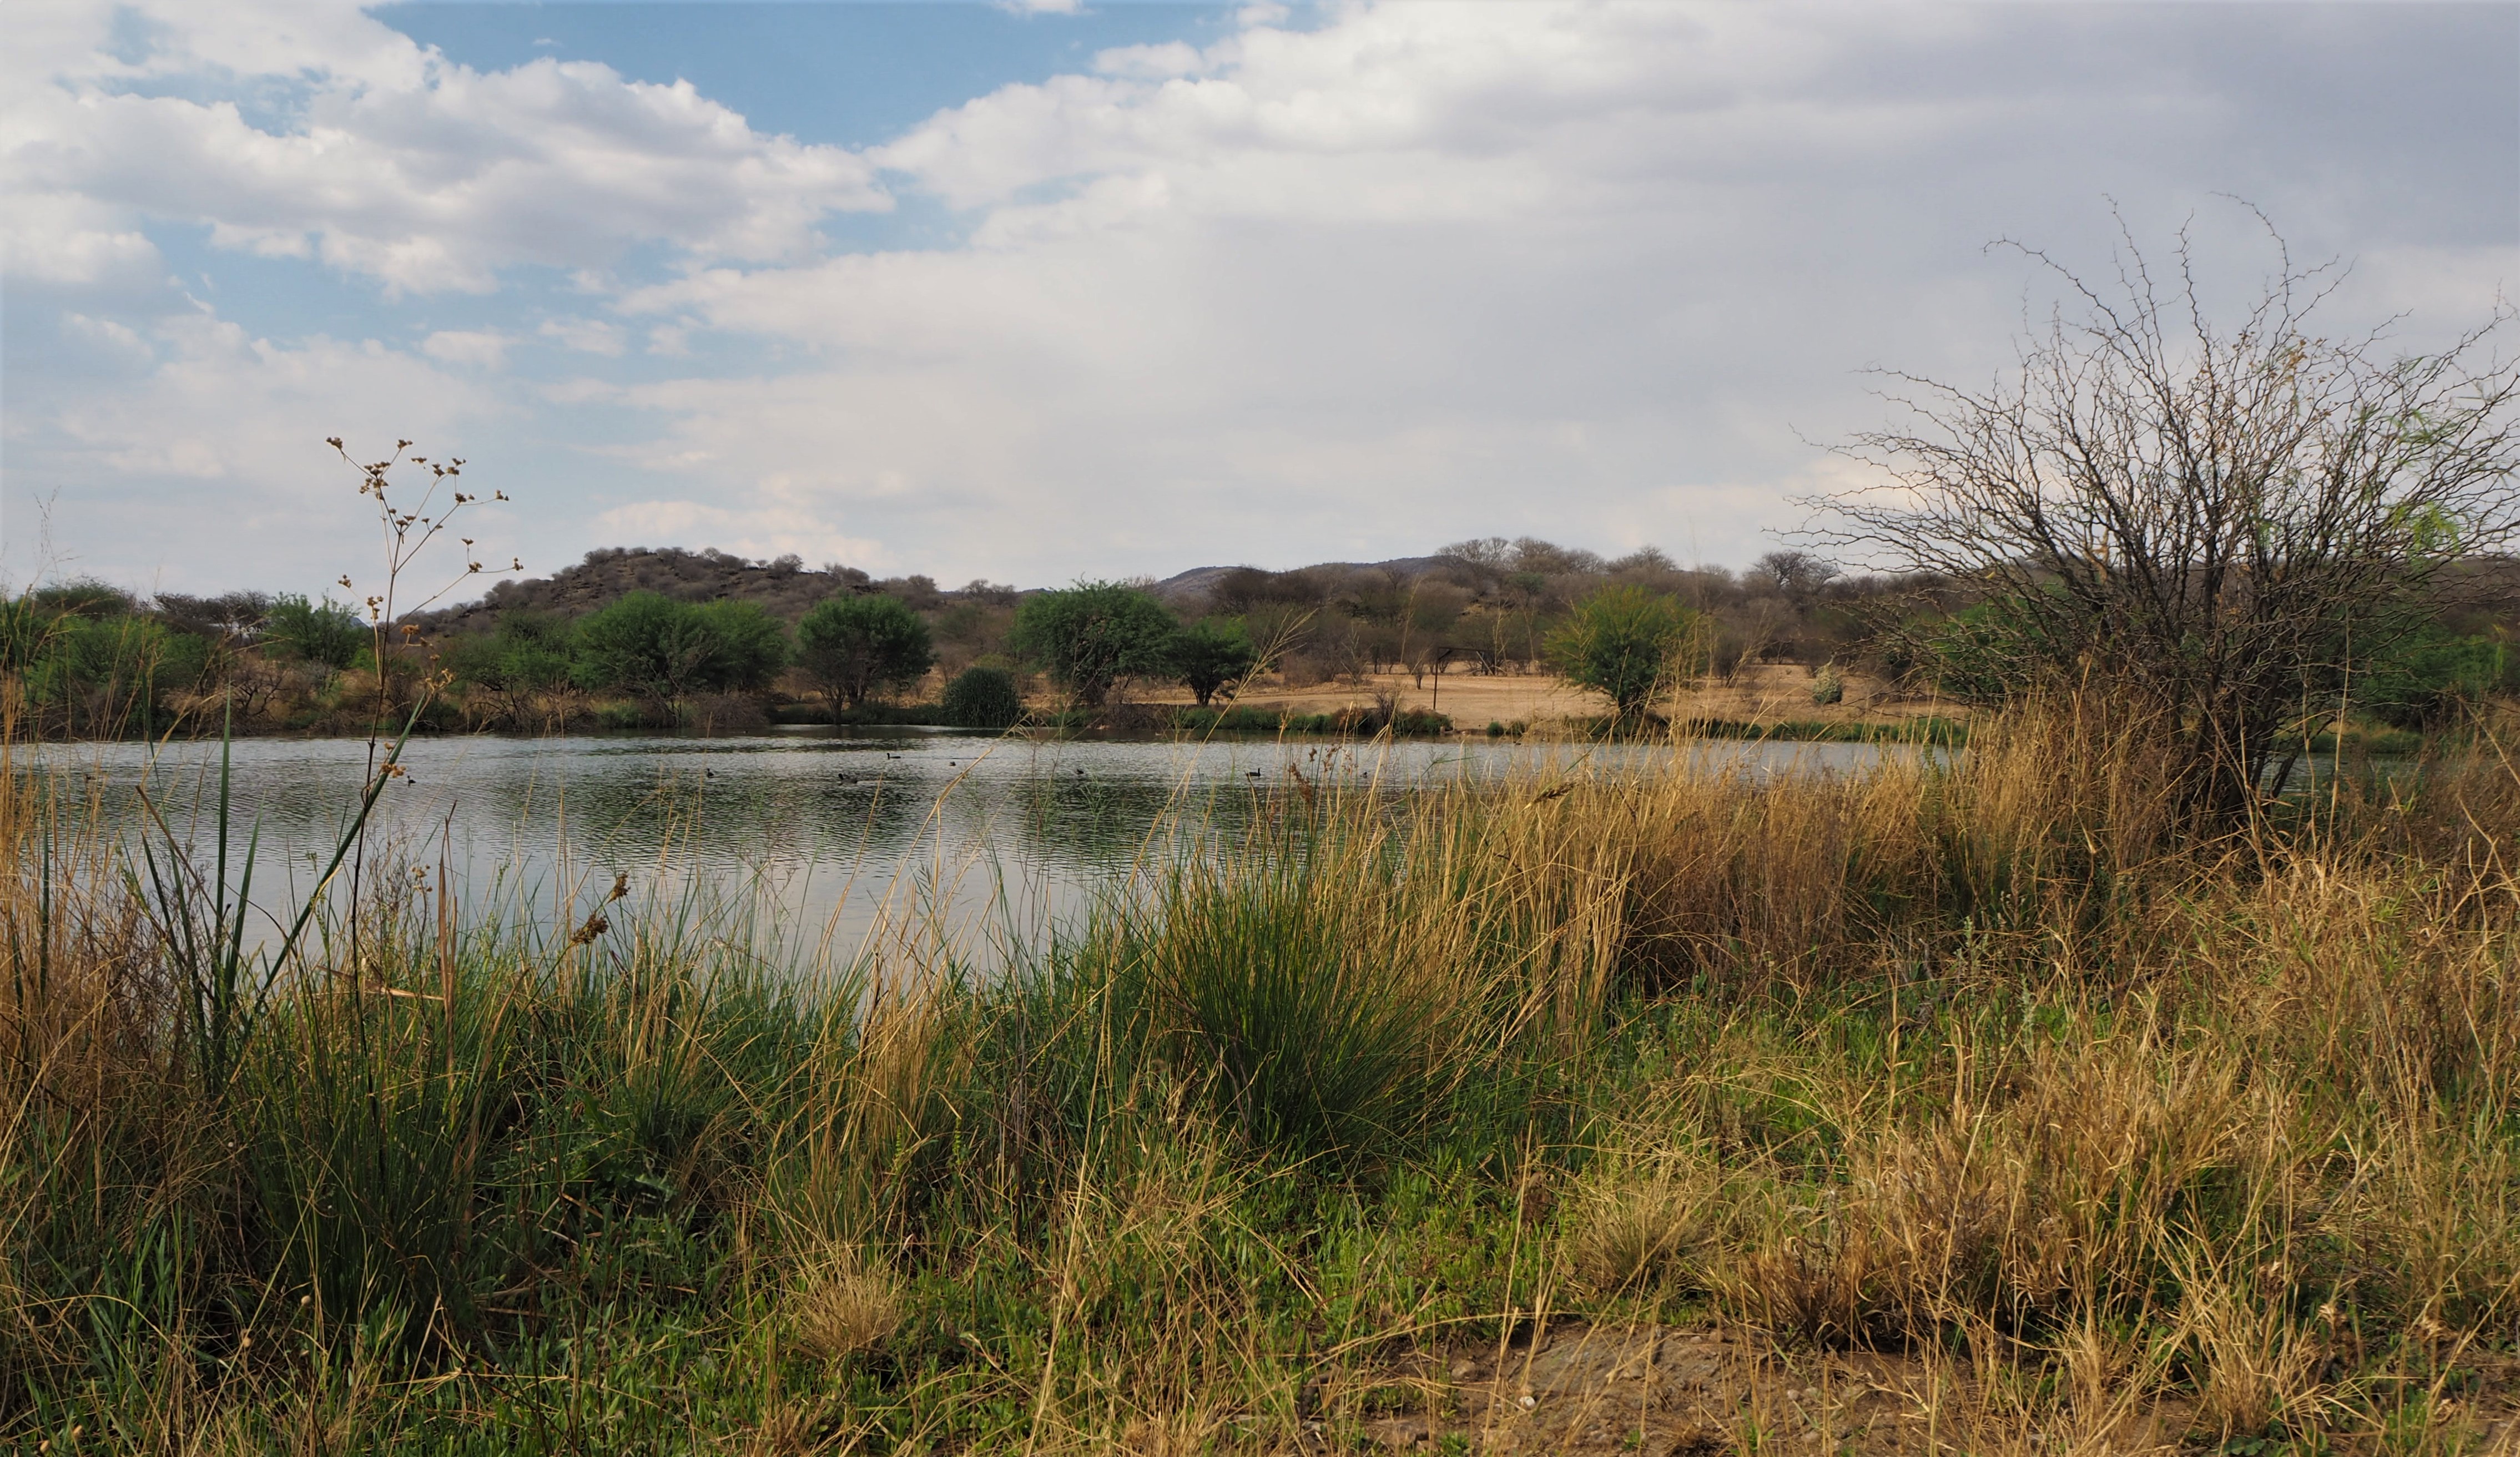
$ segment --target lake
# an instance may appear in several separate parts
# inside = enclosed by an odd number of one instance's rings
[[[791,951],[823,948],[843,959],[880,935],[951,933],[958,956],[986,965],[1129,885],[1133,872],[1163,859],[1172,836],[1234,834],[1270,800],[1311,783],[1398,790],[1459,776],[1490,778],[1577,768],[1619,775],[1669,763],[1680,752],[1779,772],[1845,772],[1914,751],[1883,746],[1700,741],[1684,747],[1445,740],[1390,743],[1225,737],[1202,743],[974,735],[933,730],[794,727],[742,737],[436,738],[413,741],[380,806],[373,839],[431,874],[442,859],[469,909],[506,900],[575,917],[565,898],[625,876],[643,900],[768,915]],[[254,900],[268,911],[293,904],[335,841],[362,784],[369,751],[365,740],[240,740],[232,747],[233,855],[258,823],[262,842]],[[21,751],[20,772],[41,775],[65,800],[95,795],[109,823],[127,833],[142,821],[141,785],[175,830],[205,848],[213,834],[219,745],[196,742],[158,747],[124,743],[57,744]]]

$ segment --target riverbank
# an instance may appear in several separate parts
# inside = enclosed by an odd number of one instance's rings
[[[9,944],[0,1229],[6,1233],[5,1431],[58,1450],[1268,1452],[1363,1450],[2490,1452],[2520,1435],[2512,1343],[2520,1294],[2520,1022],[2512,1008],[2520,792],[2493,741],[2387,801],[2339,793],[2234,844],[2181,842],[2139,738],[2089,720],[2014,718],[1976,726],[1970,755],[1789,782],[1674,763],[1666,775],[1297,795],[1001,979],[966,977],[914,917],[861,958],[659,884],[592,885],[570,905],[493,912],[421,863],[371,871],[358,926],[334,902],[298,974],[260,1011],[228,980],[202,917],[152,920],[170,893],[75,817],[18,792],[0,805]]]

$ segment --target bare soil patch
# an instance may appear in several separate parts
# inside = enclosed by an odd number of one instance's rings
[[[1256,681],[1236,700],[1236,705],[1307,715],[1370,706],[1386,695],[1399,709],[1426,709],[1446,713],[1462,729],[1475,732],[1490,722],[1543,726],[1608,713],[1609,700],[1554,674],[1456,672],[1418,680],[1406,673],[1385,673],[1292,688],[1274,676]],[[1814,703],[1815,669],[1801,664],[1759,664],[1742,668],[1730,681],[1712,682],[1677,696],[1664,709],[1674,716],[1751,723],[1804,722],[1842,723],[1885,722],[1930,715],[1958,716],[1964,711],[1950,703],[1901,692],[1885,680],[1860,673],[1845,675],[1843,700],[1830,706]],[[1184,705],[1192,701],[1185,689],[1148,688],[1134,695],[1141,702]]]
[[[1970,1373],[1913,1355],[1866,1351],[1783,1353],[1760,1338],[1706,1329],[1571,1321],[1498,1345],[1458,1345],[1416,1352],[1351,1389],[1307,1393],[1318,1405],[1320,1449],[1338,1449],[1343,1436],[1385,1451],[1526,1453],[1642,1453],[1648,1457],[1715,1457],[1736,1453],[1810,1452],[1841,1457],[1905,1457],[1909,1454],[2066,1452],[2111,1457],[2221,1450],[2224,1444],[2197,1430],[2194,1407],[2175,1397],[2137,1402],[2104,1394],[2060,1418],[2052,1405],[2034,1418]],[[2438,1452],[2520,1453],[2520,1357],[2486,1356],[2463,1362],[2472,1374],[2463,1398],[2437,1408]],[[2328,1444],[2297,1450],[2366,1451],[2348,1434]],[[2278,1439],[2266,1452],[2292,1451]]]

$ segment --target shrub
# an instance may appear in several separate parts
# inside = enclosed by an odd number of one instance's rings
[[[800,622],[797,635],[799,664],[830,692],[835,710],[858,707],[870,694],[884,688],[903,688],[918,681],[935,661],[928,624],[899,599],[883,594],[832,597],[812,610]]]
[[[614,688],[657,703],[677,702],[695,693],[758,691],[786,660],[785,636],[777,621],[755,604],[724,601],[695,607],[644,590],[630,594],[579,622],[573,675],[586,688]]]
[[[1816,673],[1811,690],[1812,703],[1819,706],[1830,706],[1842,703],[1844,696],[1844,686],[1842,678],[1833,664],[1825,664]]]
[[[1176,635],[1170,650],[1174,671],[1192,692],[1199,706],[1206,707],[1215,693],[1243,679],[1257,664],[1259,658],[1238,622],[1208,620],[1192,624]]]
[[[301,595],[282,595],[273,600],[265,627],[266,640],[300,660],[338,671],[352,667],[361,652],[372,645],[372,631],[351,609],[325,598],[315,603]]]
[[[2424,632],[2402,643],[2364,677],[2356,698],[2385,722],[2400,729],[2433,728],[2513,684],[2513,665],[2506,646],[2488,637],[2453,635],[2437,629]]]
[[[1001,668],[974,666],[958,675],[944,690],[941,706],[943,719],[952,726],[975,729],[1005,729],[1020,721],[1024,706],[1012,674]]]
[[[1020,606],[1008,644],[1044,669],[1087,706],[1100,706],[1116,684],[1131,677],[1169,674],[1177,627],[1171,614],[1148,593],[1116,582],[1082,582],[1074,588],[1038,594]]]
[[[1620,718],[1634,717],[1673,684],[1696,672],[1697,640],[1703,636],[1698,616],[1668,596],[1634,585],[1616,585],[1598,591],[1580,605],[1548,642],[1551,657],[1570,681],[1609,696]]]

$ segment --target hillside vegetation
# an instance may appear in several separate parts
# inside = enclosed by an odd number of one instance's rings
[[[550,577],[500,581],[476,602],[414,615],[382,634],[385,671],[379,682],[377,625],[346,605],[251,592],[149,599],[92,580],[39,586],[0,605],[0,678],[16,683],[29,731],[68,737],[282,731],[361,732],[427,699],[424,731],[492,728],[531,732],[605,727],[746,728],[779,714],[881,713],[924,696],[932,704],[954,678],[974,667],[1004,672],[1047,719],[1093,722],[1110,715],[1058,716],[1073,698],[1047,659],[1014,637],[1021,605],[1046,595],[979,581],[944,590],[924,576],[877,579],[851,568],[753,561],[715,551],[606,549]],[[1689,629],[1642,672],[1648,701],[1694,681],[1724,682],[1754,664],[1805,663],[1826,687],[1852,673],[1957,704],[2002,701],[2009,692],[1982,594],[1947,577],[1848,574],[1804,552],[1774,552],[1744,570],[1680,567],[1650,548],[1614,559],[1539,540],[1488,539],[1379,565],[1331,564],[1285,571],[1213,567],[1136,586],[1191,637],[1116,676],[1117,701],[1171,690],[1287,693],[1400,674],[1419,689],[1441,676],[1567,672],[1566,632],[1586,605],[1621,590],[1671,603]],[[2319,711],[2407,729],[2440,726],[2470,706],[2519,688],[2520,565],[2493,557],[2463,566],[2426,628],[2353,672]],[[658,691],[591,661],[580,638],[586,621],[643,593],[691,609],[739,605],[768,624],[738,667],[696,666]],[[877,680],[862,704],[817,670],[794,631],[823,603],[875,597],[898,602],[919,619],[928,643],[920,672]],[[1370,729],[1393,721],[1388,709],[1351,716]],[[1119,721],[1160,727],[1174,719],[1139,714]],[[1277,728],[1287,716],[1250,715],[1252,727]]]

